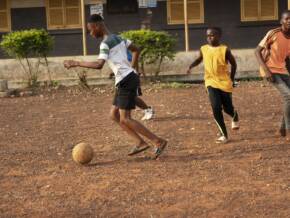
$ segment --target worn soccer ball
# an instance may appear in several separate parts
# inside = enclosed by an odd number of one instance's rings
[[[82,164],[87,164],[92,160],[94,155],[93,150],[91,146],[85,143],[79,143],[73,148],[72,153],[72,157],[75,162]]]

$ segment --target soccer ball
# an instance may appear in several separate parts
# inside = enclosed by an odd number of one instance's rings
[[[82,164],[86,164],[90,162],[93,158],[94,155],[92,147],[85,143],[79,143],[73,148],[72,153],[72,157],[75,162]]]

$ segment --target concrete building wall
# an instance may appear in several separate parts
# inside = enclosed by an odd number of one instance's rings
[[[207,26],[220,26],[223,30],[223,42],[227,44],[232,48],[240,49],[243,48],[254,48],[263,36],[269,29],[274,28],[279,25],[279,21],[249,22],[244,23],[240,21],[240,0],[221,0],[217,1],[209,0],[204,0],[205,12],[205,24],[189,25],[190,49],[195,50],[205,43],[205,31]],[[33,28],[47,28],[46,16],[44,0],[11,0],[11,12],[12,30],[17,30]],[[70,30],[53,30],[48,32],[55,38],[55,46],[51,56],[61,56],[82,55],[82,36],[81,29],[74,29]],[[123,31],[140,28],[142,20],[146,17],[146,9],[139,9],[137,13],[131,14],[107,14],[106,5],[104,5],[104,15],[106,22],[112,33],[119,33]],[[158,7],[152,9],[153,13],[152,24],[152,29],[157,30],[163,30],[167,31],[178,39],[176,48],[179,52],[184,50],[184,25],[167,25],[167,10],[166,1],[158,1]],[[87,36],[88,46],[88,51],[90,55],[98,53],[98,41]],[[287,0],[279,0],[279,14],[287,8]],[[86,17],[89,18],[89,5],[100,0],[86,0]],[[0,51],[0,58],[7,58],[1,50]],[[3,34],[0,33],[0,39]]]
[[[63,61],[66,59],[71,59],[93,61],[98,57],[94,55],[85,57],[81,56],[61,57],[49,57],[49,67],[51,74],[53,80],[57,80],[70,79],[77,78],[78,73],[86,72],[89,78],[108,78],[111,71],[106,64],[102,70],[85,69],[81,68],[75,68],[71,70],[68,70],[63,67]],[[190,53],[182,52],[178,52],[174,61],[165,61],[161,67],[161,75],[172,75],[179,74],[177,75],[185,74],[188,67],[192,62],[194,58],[198,55],[198,51],[188,52]],[[235,49],[232,51],[237,61],[238,67],[238,71],[239,75],[243,75],[249,72],[258,75],[258,65],[254,55],[254,49]],[[20,65],[16,60],[12,59],[5,59],[0,62],[0,78],[12,81],[23,80],[25,78],[24,74]],[[46,80],[49,78],[47,73],[47,69],[42,65],[40,69],[39,80]],[[156,70],[156,66],[147,65],[145,69],[148,75]],[[203,64],[193,70],[194,74],[203,74]]]

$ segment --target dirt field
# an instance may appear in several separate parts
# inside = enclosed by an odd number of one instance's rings
[[[237,132],[229,131],[231,142],[225,145],[216,145],[214,141],[217,133],[217,128],[213,120],[207,97],[203,85],[194,85],[190,88],[179,88],[153,89],[148,86],[144,87],[144,99],[154,106],[156,111],[156,119],[144,124],[169,141],[169,147],[157,162],[150,159],[151,152],[128,158],[127,154],[134,142],[107,117],[111,104],[112,93],[110,88],[102,88],[94,91],[80,93],[76,90],[57,90],[30,97],[0,99],[0,217],[81,217],[146,217],[150,218],[161,217],[267,217],[271,218],[290,217],[290,142],[277,136],[282,107],[281,100],[277,92],[271,87],[260,82],[243,82],[234,92],[234,102],[240,113],[241,129]],[[91,144],[95,152],[95,157],[89,166],[82,166],[73,162],[71,158],[72,145],[82,141]],[[141,118],[143,112],[137,111],[133,114],[137,119]],[[227,117],[228,127],[231,120]]]

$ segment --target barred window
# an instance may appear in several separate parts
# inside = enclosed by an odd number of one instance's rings
[[[244,21],[257,21],[274,20],[278,20],[278,0],[241,0],[241,20]]]
[[[167,3],[167,16],[168,24],[184,24],[184,1],[182,0],[168,0]],[[192,24],[197,23],[204,23],[204,0],[188,0],[187,4],[188,16],[188,23]]]
[[[10,8],[10,0],[0,0],[0,31],[3,32],[9,32],[11,29],[11,25]]]
[[[64,29],[81,28],[81,9],[80,0],[46,0],[47,25],[48,29]]]

